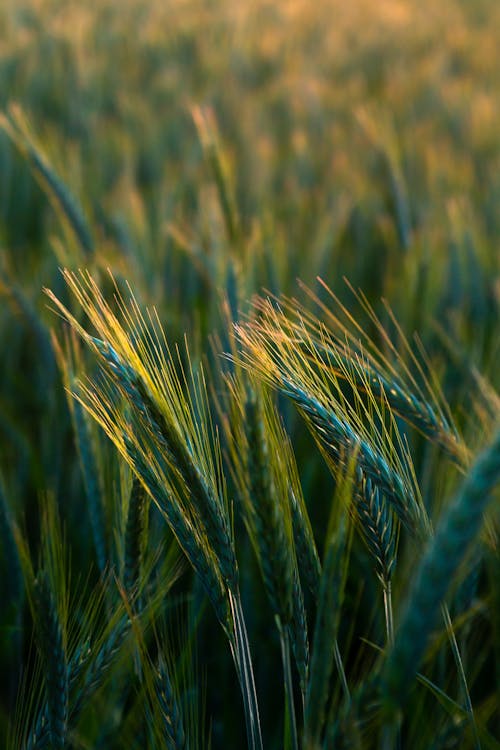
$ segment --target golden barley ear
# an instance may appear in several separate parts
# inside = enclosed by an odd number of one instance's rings
[[[262,746],[258,705],[245,621],[239,588],[239,576],[220,446],[217,433],[210,416],[205,376],[202,368],[194,372],[186,345],[187,367],[183,365],[179,350],[171,351],[155,311],[143,312],[133,296],[126,303],[116,288],[114,311],[89,273],[75,273],[65,270],[63,275],[73,295],[87,316],[92,332],[87,331],[61,301],[48,289],[47,294],[58,311],[95,354],[101,369],[101,378],[79,384],[80,392],[73,394],[103,429],[166,521],[200,580],[228,639],[242,693],[249,745],[257,750]]]

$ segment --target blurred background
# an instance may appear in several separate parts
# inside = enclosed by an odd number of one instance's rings
[[[228,298],[234,316],[261,290],[304,298],[298,278],[324,298],[319,275],[343,301],[353,302],[343,277],[364,294],[384,321],[390,324],[381,300],[387,299],[407,336],[419,331],[459,424],[467,425],[472,384],[499,385],[500,235],[500,3],[494,0],[385,0],[253,1],[234,3],[229,0],[98,0],[87,4],[65,0],[1,0],[0,15],[0,470],[11,513],[25,524],[35,556],[39,538],[38,499],[46,491],[56,496],[73,545],[73,560],[84,569],[93,554],[83,507],[84,492],[63,385],[54,357],[49,331],[58,325],[41,290],[47,286],[67,301],[59,267],[88,268],[107,285],[105,269],[110,268],[119,284],[127,279],[141,304],[156,306],[171,343],[188,337],[194,359],[210,354],[209,337],[228,341],[223,301]],[[307,498],[331,493],[330,480],[299,420],[289,415],[289,425]],[[3,718],[9,713],[14,685],[1,686]],[[416,464],[425,480],[425,458],[416,438]],[[311,512],[319,529],[324,521],[319,503]],[[4,645],[3,664],[9,664],[9,645]],[[478,426],[484,408],[475,404]]]

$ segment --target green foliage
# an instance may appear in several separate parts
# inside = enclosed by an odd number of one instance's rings
[[[101,0],[89,5],[58,0],[22,0],[0,3],[0,592],[0,746],[11,750],[53,748],[259,748],[499,749],[500,614],[498,429],[500,424],[499,73],[497,58],[500,5],[494,0],[339,2],[272,2]]]

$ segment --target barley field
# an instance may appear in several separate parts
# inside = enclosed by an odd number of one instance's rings
[[[1,0],[0,16],[0,747],[10,750],[187,750],[228,748],[258,750],[500,750],[500,4],[495,0],[319,0],[314,4],[300,0],[121,0]]]

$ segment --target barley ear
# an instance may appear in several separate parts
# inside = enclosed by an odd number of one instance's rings
[[[104,507],[104,495],[88,418],[80,402],[75,397],[71,402],[73,422],[77,447],[80,460],[88,506],[95,549],[99,570],[103,574],[108,561]],[[77,384],[73,381],[72,388],[77,392]]]
[[[293,610],[292,619],[289,626],[291,645],[299,677],[299,681],[304,705],[307,686],[309,667],[309,649],[308,626],[303,594],[297,569],[295,567],[293,579]]]
[[[84,664],[78,666],[73,676],[72,683],[70,715],[72,725],[76,724],[78,718],[93,694],[105,680],[117,658],[130,630],[130,621],[123,614],[117,621],[113,622],[104,638],[98,643],[89,645]]]
[[[149,424],[156,439],[161,445],[164,456],[170,465],[170,474],[177,473],[183,484],[183,493],[188,496],[193,513],[199,517],[205,529],[206,534],[219,564],[222,577],[229,587],[236,591],[238,584],[238,568],[228,518],[221,499],[217,494],[210,480],[199,466],[188,445],[175,424],[172,416],[164,414],[158,407],[147,385],[129,364],[125,363],[115,350],[106,342],[93,338],[94,344],[110,369],[123,393],[144,420]]]
[[[20,152],[26,159],[35,177],[41,185],[59,216],[66,220],[73,232],[82,250],[87,257],[94,253],[94,243],[90,229],[82,209],[75,197],[57,173],[31,134],[25,113],[19,105],[11,104],[9,111],[10,117],[0,115],[0,126],[7,134]]]
[[[65,641],[62,624],[60,620],[49,579],[45,572],[41,570],[34,584],[35,621],[38,644],[44,666],[47,699],[49,732],[52,746],[56,750],[64,748],[68,726],[68,670]]]
[[[426,648],[427,642],[454,576],[469,546],[480,530],[482,519],[496,485],[500,480],[500,430],[492,442],[479,456],[441,519],[435,535],[430,541],[413,580],[406,607],[397,631],[394,646],[390,651],[383,669],[382,692],[389,713],[395,713],[403,707]]]
[[[239,221],[234,194],[229,178],[228,167],[219,143],[214,113],[211,109],[202,110],[199,106],[192,109],[192,114],[207,161],[211,170],[213,179],[216,187],[229,242],[233,245],[238,242],[240,235]]]
[[[331,408],[327,408],[315,394],[304,389],[287,376],[278,385],[284,394],[291,398],[305,417],[316,440],[330,464],[336,466],[341,461],[345,461],[345,457],[356,449],[359,471],[376,485],[393,508],[403,524],[413,533],[422,526],[419,517],[420,510],[413,495],[413,489],[406,480],[378,449],[363,436],[358,434],[351,424]]]
[[[180,709],[169,674],[167,667],[163,659],[160,659],[158,670],[155,676],[154,687],[160,709],[163,722],[164,737],[167,750],[183,750],[186,746],[186,739]]]
[[[397,521],[393,516],[392,511],[376,486],[359,471],[359,479],[357,488],[354,494],[354,501],[351,507],[355,521],[365,543],[374,561],[375,572],[382,586],[386,627],[387,641],[392,644],[394,635],[392,593],[392,576],[396,558]]]
[[[130,493],[125,535],[125,549],[124,572],[123,577],[125,589],[129,595],[137,594],[137,589],[140,581],[140,577],[142,558],[142,549],[146,515],[146,492],[140,480],[134,476]]]
[[[422,396],[418,396],[396,378],[394,371],[390,379],[381,372],[366,356],[365,352],[360,353],[346,347],[345,341],[342,345],[332,339],[325,333],[325,344],[314,336],[308,337],[301,344],[305,352],[319,368],[332,368],[339,377],[347,380],[360,391],[367,392],[381,402],[387,402],[391,409],[410,425],[414,427],[430,440],[439,444],[459,465],[463,459],[464,447],[457,436],[456,429],[443,412],[438,410]]]
[[[254,544],[257,552],[267,593],[274,611],[280,618],[283,625],[287,625],[292,617],[293,560],[290,536],[287,532],[287,521],[284,511],[284,507],[273,471],[276,459],[271,453],[279,447],[273,443],[268,416],[260,393],[249,387],[246,394],[245,411],[245,422],[247,442],[247,468],[249,483],[248,501],[246,505]]]
[[[316,601],[319,594],[319,584],[321,576],[321,565],[309,517],[303,498],[292,485],[289,493],[291,512],[293,533],[298,566],[301,575]]]

